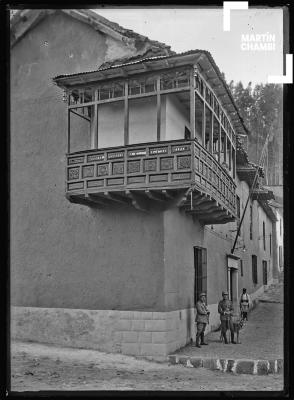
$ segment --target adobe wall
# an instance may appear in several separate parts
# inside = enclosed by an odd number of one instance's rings
[[[13,47],[11,59],[11,256],[11,304],[16,306],[77,308],[82,309],[158,309],[163,303],[162,289],[163,281],[162,261],[163,257],[162,220],[160,214],[156,213],[146,215],[134,209],[130,211],[119,209],[102,211],[70,203],[65,197],[65,165],[67,115],[65,105],[62,101],[62,91],[52,83],[52,77],[64,73],[72,73],[96,68],[104,60],[107,49],[104,35],[100,35],[88,26],[62,14],[53,14],[38,25]],[[117,41],[118,50],[123,45]]]
[[[164,282],[165,306],[167,310],[176,310],[194,307],[194,246],[203,246],[203,228],[198,221],[194,222],[191,216],[187,215],[182,211],[177,208],[172,208],[165,211],[163,216],[164,230],[164,254],[165,276]]]

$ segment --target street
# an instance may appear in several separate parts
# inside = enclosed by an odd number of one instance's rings
[[[275,391],[283,389],[283,375],[276,375],[257,376],[253,375],[237,375],[216,371],[212,371],[202,368],[188,368],[181,365],[172,366],[167,363],[158,363],[118,354],[108,354],[92,350],[64,348],[34,343],[13,342],[11,348],[12,352],[11,363],[11,391],[67,390],[131,390],[196,391],[201,390],[208,391],[245,391],[254,390]]]

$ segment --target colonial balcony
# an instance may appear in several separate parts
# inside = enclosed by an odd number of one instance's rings
[[[67,159],[67,171],[66,194],[70,201],[95,207],[133,206],[144,211],[167,208],[176,206],[205,224],[223,224],[234,220],[236,216],[235,191],[236,165],[236,136],[247,132],[227,86],[210,55],[202,51],[194,51],[172,56],[152,57],[130,62],[102,65],[97,71],[57,76],[53,81],[64,90],[64,100],[68,102]]]
[[[156,208],[165,209],[174,205],[193,215],[204,224],[223,224],[234,220],[236,216],[235,203],[235,183],[229,174],[209,151],[204,148],[196,139],[188,140],[182,139],[124,146],[76,152],[67,155],[67,169],[66,196],[73,203],[85,204],[92,207],[133,206],[143,211],[147,211]]]

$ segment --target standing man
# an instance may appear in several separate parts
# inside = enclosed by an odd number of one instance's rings
[[[243,291],[240,298],[240,307],[241,317],[242,319],[246,319],[247,322],[248,320],[248,313],[251,302],[250,298],[246,291],[246,288],[243,288]]]
[[[199,345],[206,345],[208,344],[204,342],[204,334],[206,326],[209,322],[209,315],[210,313],[206,305],[206,294],[204,293],[200,293],[199,298],[199,299],[196,304],[196,310],[197,312],[195,321],[196,323],[196,342],[195,346],[199,348],[202,347]],[[199,339],[201,339],[201,343],[199,343]]]
[[[232,321],[233,307],[232,303],[229,299],[228,296],[228,292],[222,292],[223,300],[220,301],[218,305],[218,311],[220,315],[221,325],[221,329],[222,335],[224,339],[225,344],[228,344],[228,342],[226,334],[227,330],[229,329],[231,333],[231,343],[236,344],[234,340],[234,334]]]

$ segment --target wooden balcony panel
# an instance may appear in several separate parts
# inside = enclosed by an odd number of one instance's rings
[[[254,189],[252,193],[252,200],[263,200],[261,201],[267,200],[271,200],[275,198],[273,192],[265,189],[260,188],[262,189]]]
[[[235,214],[235,183],[214,157],[195,140],[177,140],[173,141],[150,143],[85,151],[67,155],[67,170],[66,193],[70,201],[88,205],[92,203],[102,207],[118,205],[125,206],[133,206],[141,210],[148,210],[155,206],[166,208],[175,205],[193,213],[202,213],[205,217],[219,210],[226,209],[231,216],[225,215],[226,220]],[[219,214],[215,214],[215,219],[219,218]]]
[[[103,149],[96,151],[91,150],[81,153],[72,155],[68,155],[67,180],[67,193],[81,193],[85,191],[103,192],[108,189],[112,191],[122,190],[127,188],[142,189],[160,188],[169,189],[186,186],[188,188],[191,182],[192,173],[191,146],[191,142],[186,141],[183,143],[176,141],[176,143],[170,142],[164,142],[153,144],[135,146],[133,145],[119,148]]]

